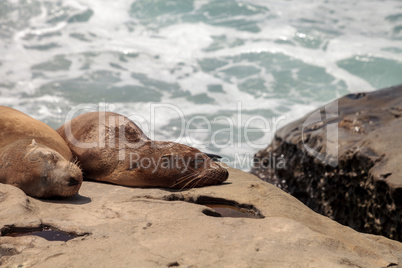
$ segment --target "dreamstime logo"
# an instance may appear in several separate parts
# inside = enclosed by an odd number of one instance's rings
[[[324,107],[324,111],[318,110],[311,114],[303,124],[302,135],[302,141],[308,141],[312,131],[325,127],[326,129],[326,141],[324,148],[326,152],[319,152],[304,142],[303,143],[304,148],[312,155],[319,160],[324,163],[336,167],[338,164],[338,148],[339,144],[338,135],[338,125],[336,120],[339,116],[338,111],[338,101],[334,101]],[[322,118],[321,113],[325,113],[325,118]]]

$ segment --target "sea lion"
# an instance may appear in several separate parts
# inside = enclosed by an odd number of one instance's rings
[[[177,143],[150,140],[135,123],[125,116],[111,112],[91,112],[76,117],[56,130],[66,142],[70,149],[77,158],[84,173],[84,178],[99,181],[103,181],[115,184],[129,186],[148,187],[183,188],[219,184],[226,180],[229,172],[197,149]]]
[[[82,183],[82,173],[80,169],[73,161],[73,155],[64,141],[54,130],[45,124],[23,113],[8,107],[0,106],[0,183],[10,184],[20,188],[29,196],[40,198],[59,197],[66,197],[71,196],[77,193]]]

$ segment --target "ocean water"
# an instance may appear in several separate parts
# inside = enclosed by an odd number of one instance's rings
[[[75,115],[94,110],[110,110],[130,116],[151,138],[181,142],[198,148],[205,152],[220,154],[229,165],[246,170],[250,167],[253,154],[268,145],[276,129],[318,107],[345,94],[376,89],[402,83],[402,2],[398,0],[334,0],[218,0],[121,0],[117,1],[77,0],[64,1],[36,0],[0,0],[0,104],[16,108],[56,128]]]

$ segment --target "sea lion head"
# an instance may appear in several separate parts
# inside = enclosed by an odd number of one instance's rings
[[[169,142],[154,141],[148,140],[142,147],[142,155],[130,155],[130,168],[136,171],[137,175],[142,176],[148,186],[159,186],[170,188],[189,188],[220,184],[228,178],[228,171],[199,150],[179,143]],[[146,151],[143,146],[147,147]]]
[[[11,147],[12,151],[6,154],[8,164],[6,174],[10,183],[20,188],[28,195],[41,198],[58,197],[66,197],[71,196],[77,193],[82,183],[83,178],[81,169],[72,161],[68,161],[58,152],[38,143],[34,140],[28,145],[23,143],[15,144]]]

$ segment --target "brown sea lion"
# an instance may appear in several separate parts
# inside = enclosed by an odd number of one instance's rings
[[[73,156],[65,142],[52,128],[41,122],[23,113],[8,107],[0,106],[0,183],[10,184],[20,188],[28,195],[39,198],[60,197],[64,197],[71,196],[77,193],[82,183],[82,173],[80,169],[76,164],[72,162]]]
[[[197,149],[184,145],[172,142],[155,141],[151,140],[143,133],[139,127],[128,118],[120,114],[109,112],[93,112],[80,115],[56,130],[64,139],[79,162],[86,178],[99,181],[103,181],[126,186],[179,188],[194,187],[219,184],[226,180],[228,176],[227,170],[216,163]]]

